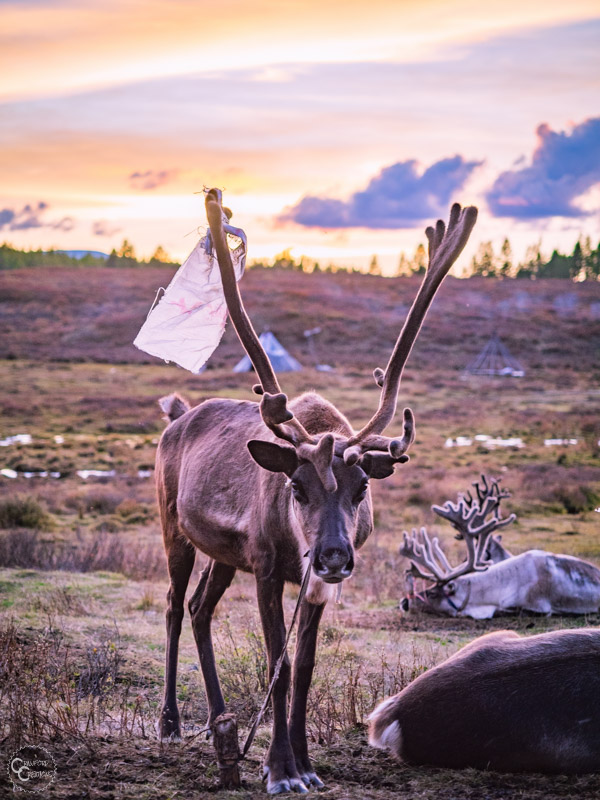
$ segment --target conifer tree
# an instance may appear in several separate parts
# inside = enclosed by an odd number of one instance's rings
[[[369,275],[381,276],[381,270],[378,263],[377,255],[373,255],[371,259],[368,271]]]
[[[413,274],[421,274],[425,273],[427,265],[427,256],[425,246],[421,243],[419,243],[416,249],[410,264],[411,270]]]
[[[500,263],[498,271],[500,277],[507,278],[513,277],[513,260],[512,249],[509,240],[505,236],[500,253]]]

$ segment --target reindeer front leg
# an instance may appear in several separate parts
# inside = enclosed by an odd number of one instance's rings
[[[290,681],[290,663],[286,653],[282,664],[280,674],[272,693],[273,723],[272,741],[265,761],[264,772],[267,782],[267,791],[271,794],[293,791],[306,794],[308,790],[300,778],[290,740],[287,719],[287,697]],[[268,656],[269,680],[273,677],[275,666],[282,652],[285,642],[285,625],[282,598],[284,584],[283,580],[273,577],[272,573],[266,577],[257,577],[257,596]]]
[[[319,624],[325,607],[325,603],[317,605],[304,600],[300,609],[300,613],[292,687],[292,696],[289,723],[289,733],[297,768],[302,780],[306,785],[320,788],[325,786],[314,771],[309,757],[306,733],[306,710],[308,693],[311,683],[315,661],[316,645]]]

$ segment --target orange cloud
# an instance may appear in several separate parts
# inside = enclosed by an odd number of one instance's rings
[[[443,45],[480,40],[502,32],[596,17],[598,9],[596,0],[539,0],[525,4],[517,0],[491,0],[474,8],[472,0],[373,0],[367,4],[360,0],[307,0],[274,4],[269,0],[233,0],[220,4],[198,3],[194,0],[147,0],[141,12],[138,0],[101,0],[80,4],[57,0],[32,4],[13,1],[0,7],[0,74],[11,77],[0,89],[0,97],[13,98],[63,94],[83,88],[115,85],[145,78],[294,62],[301,63],[379,60],[407,61],[432,56]],[[259,73],[263,80],[281,80],[280,71]]]

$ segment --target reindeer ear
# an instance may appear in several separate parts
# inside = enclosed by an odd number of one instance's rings
[[[404,463],[410,459],[407,455],[403,455],[398,458],[393,458],[390,454],[382,452],[366,452],[359,463],[361,467],[369,477],[376,479],[382,479],[391,476],[394,472],[394,465],[397,463]]]
[[[256,462],[261,467],[272,472],[284,472],[289,478],[295,472],[298,466],[298,458],[295,448],[285,445],[281,445],[271,442],[260,440],[251,440],[246,444],[252,457]]]

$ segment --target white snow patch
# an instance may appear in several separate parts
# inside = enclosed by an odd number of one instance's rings
[[[0,446],[9,446],[15,444],[32,444],[32,436],[29,434],[17,434],[12,436],[7,437],[4,439],[0,440]]]

